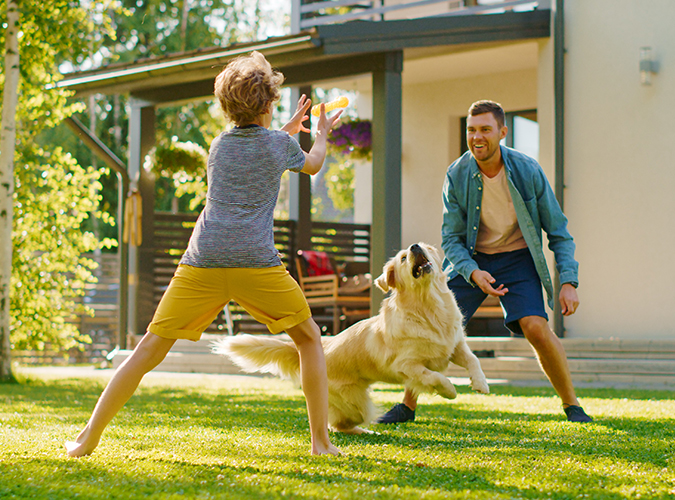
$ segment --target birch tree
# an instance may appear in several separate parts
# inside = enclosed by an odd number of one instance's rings
[[[108,2],[79,3],[68,0],[0,0],[0,47],[7,47],[5,57],[1,59],[3,84],[0,88],[3,103],[0,172],[0,298],[2,303],[0,331],[1,377],[11,379],[10,350],[39,350],[48,345],[57,350],[80,346],[87,340],[69,320],[79,310],[77,296],[83,294],[84,284],[93,280],[91,270],[97,264],[81,256],[100,245],[94,235],[82,230],[82,223],[92,214],[97,215],[99,171],[90,166],[82,166],[59,144],[45,144],[44,133],[55,128],[67,117],[83,109],[85,105],[68,99],[73,94],[55,87],[60,76],[58,68],[66,60],[84,60],[101,44],[100,25],[106,28]]]
[[[13,379],[11,367],[10,318],[10,303],[12,260],[12,226],[14,179],[14,160],[16,133],[16,111],[18,99],[19,65],[20,61],[18,39],[19,17],[19,6],[15,0],[7,0],[7,25],[5,39],[4,75],[3,90],[2,127],[0,134],[0,381],[8,381]]]

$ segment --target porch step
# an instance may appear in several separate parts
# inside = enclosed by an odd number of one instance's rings
[[[237,374],[244,373],[225,356],[213,354],[211,350],[212,343],[225,336],[210,334],[203,334],[201,339],[196,342],[185,340],[177,340],[173,347],[166,357],[153,371],[192,373]],[[112,359],[113,368],[116,368],[131,355],[132,350],[119,350]],[[290,337],[278,335],[274,337],[290,341]]]
[[[631,341],[623,340],[611,340],[561,339],[567,355],[573,381],[580,386],[585,384],[597,386],[629,386],[651,388],[675,389],[675,341],[659,340]],[[468,346],[479,355],[482,368],[487,378],[507,382],[543,382],[547,380],[538,363],[528,342],[519,338],[469,337]],[[179,339],[165,360],[154,370],[171,372],[237,374],[243,373],[225,357],[211,353],[211,343],[222,335],[204,334],[198,343]],[[451,377],[467,378],[467,372],[462,368],[451,365],[445,374]],[[130,350],[120,350],[113,358],[113,368],[118,366],[131,354]]]
[[[560,339],[566,351],[573,382],[578,385],[613,386],[629,386],[653,388],[675,389],[675,341],[661,340],[565,339]],[[469,346],[480,358],[481,366],[487,378],[511,381],[547,381],[546,377],[542,371],[531,347],[525,339],[517,338],[483,338],[475,337],[467,339]],[[464,369],[451,365],[446,374],[452,377],[460,377],[468,375]]]

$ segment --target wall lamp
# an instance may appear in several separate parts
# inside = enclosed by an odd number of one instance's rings
[[[652,75],[658,73],[658,63],[653,58],[653,52],[652,47],[646,46],[640,48],[640,61],[639,65],[641,85],[651,85],[652,81]]]

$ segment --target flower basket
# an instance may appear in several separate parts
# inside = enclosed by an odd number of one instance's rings
[[[328,145],[329,153],[335,157],[347,157],[351,159],[361,159],[370,160],[372,156],[372,141],[371,122],[368,120],[352,120],[343,123],[332,131],[328,138]]]

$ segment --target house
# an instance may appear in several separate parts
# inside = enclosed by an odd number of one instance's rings
[[[675,34],[670,25],[675,16],[675,3],[670,0],[436,1],[294,2],[293,34],[259,42],[165,57],[158,60],[67,75],[60,85],[84,95],[90,92],[130,92],[132,100],[128,170],[132,183],[144,191],[143,156],[152,147],[153,106],[211,95],[214,75],[229,58],[257,49],[286,74],[288,84],[304,90],[313,85],[359,91],[359,109],[373,121],[373,170],[361,172],[357,187],[358,217],[372,224],[371,268],[376,271],[398,249],[420,240],[440,246],[441,190],[446,168],[462,152],[462,121],[471,102],[488,97],[501,103],[509,114],[512,144],[536,154],[568,216],[580,263],[580,310],[569,319],[553,313],[555,330],[570,339],[668,340],[675,332],[675,289],[675,268],[671,256],[675,243],[675,225],[670,218],[675,212],[675,136],[670,110],[675,101]],[[143,296],[143,276],[147,255],[142,246],[129,248],[132,331],[144,328],[133,302]],[[298,178],[296,217],[301,221],[310,215],[301,202],[308,194],[308,181]],[[350,5],[355,8],[340,17],[324,9]]]

